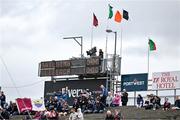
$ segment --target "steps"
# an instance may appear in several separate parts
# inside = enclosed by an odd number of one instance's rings
[[[115,109],[116,109],[120,110],[123,115],[125,119],[126,120],[180,120],[180,110],[174,110],[164,111],[160,109],[158,110],[146,110],[143,108],[137,109],[139,108],[133,107],[127,106],[129,107],[122,107],[110,108],[106,108],[113,111]],[[105,111],[104,113],[90,114],[84,114],[84,119],[87,120],[104,120],[105,118]],[[14,116],[12,120],[22,120],[23,116]],[[68,117],[64,117],[59,120],[68,120]]]

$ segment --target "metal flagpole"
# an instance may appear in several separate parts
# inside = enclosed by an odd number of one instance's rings
[[[93,45],[93,26],[92,24],[91,31],[91,49]]]
[[[92,50],[93,42],[93,25],[92,23],[91,34],[91,48]]]
[[[148,78],[149,80],[149,68],[150,64],[149,66],[150,62],[149,64],[150,54],[149,41],[149,37],[148,39],[148,54],[147,58],[148,56],[147,60],[148,58],[147,64],[147,68]]]

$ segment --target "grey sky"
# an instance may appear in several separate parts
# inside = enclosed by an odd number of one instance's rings
[[[145,72],[147,71],[147,45],[148,37],[154,40],[157,45],[157,51],[151,52],[150,55],[150,73],[155,72],[180,70],[180,0],[108,0],[53,0],[0,0],[0,48],[0,54],[6,63],[10,73],[11,73],[17,86],[20,86],[37,82],[37,84],[29,87],[24,87],[19,89],[22,97],[27,97],[31,96],[35,98],[43,96],[43,83],[41,81],[49,78],[38,78],[38,63],[47,60],[53,60],[68,59],[73,56],[78,57],[80,54],[80,47],[72,40],[64,40],[61,38],[68,36],[75,36],[82,35],[84,39],[84,51],[90,48],[92,20],[92,13],[95,13],[99,21],[99,26],[94,29],[93,46],[97,46],[99,48],[105,49],[105,44],[106,34],[105,30],[107,25],[108,9],[109,2],[114,7],[113,11],[125,9],[129,12],[130,19],[129,21],[123,20],[121,24],[115,23],[113,19],[108,21],[109,28],[118,32],[118,48],[117,52],[120,53],[120,38],[121,26],[123,30],[123,51],[122,72],[123,74]],[[0,84],[8,95],[8,99],[13,99],[18,95],[13,88],[5,88],[13,85],[4,67],[0,62],[1,71]],[[114,45],[114,34],[108,34],[108,53],[113,53]]]

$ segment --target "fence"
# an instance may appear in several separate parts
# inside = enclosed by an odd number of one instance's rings
[[[166,97],[170,99],[168,100],[172,103],[170,104],[174,104],[175,101],[177,96],[180,96],[180,88],[176,88],[178,89],[170,89],[154,90],[140,91],[136,91],[128,92],[129,95],[128,100],[129,98],[128,103],[128,105],[134,105],[134,106],[136,105],[137,95],[140,94],[141,94],[144,99],[145,101],[147,97],[147,94],[153,94],[159,96],[161,99],[161,104],[165,103],[164,102],[164,98]]]

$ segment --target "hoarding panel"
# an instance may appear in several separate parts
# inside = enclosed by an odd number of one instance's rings
[[[69,98],[68,101],[68,102],[71,106],[73,103],[73,99],[77,97],[78,97],[78,96],[81,91],[89,89],[89,90],[95,97],[98,93],[99,95],[101,90],[100,87],[100,85],[102,85],[106,86],[106,79],[102,79],[94,80],[96,79],[92,79],[90,80],[72,80],[60,81],[56,81],[55,83],[51,81],[47,81],[45,82],[44,95],[45,98],[49,99],[49,97],[54,95],[54,92],[58,92],[56,91],[67,89]]]
[[[148,80],[148,75],[147,73],[144,73],[140,74],[132,74],[122,75],[121,80],[121,90],[126,89],[126,91],[145,91],[147,90]]]
[[[152,88],[153,90],[164,89],[173,89],[180,88],[180,71],[172,71],[170,72],[156,72],[152,74]]]

